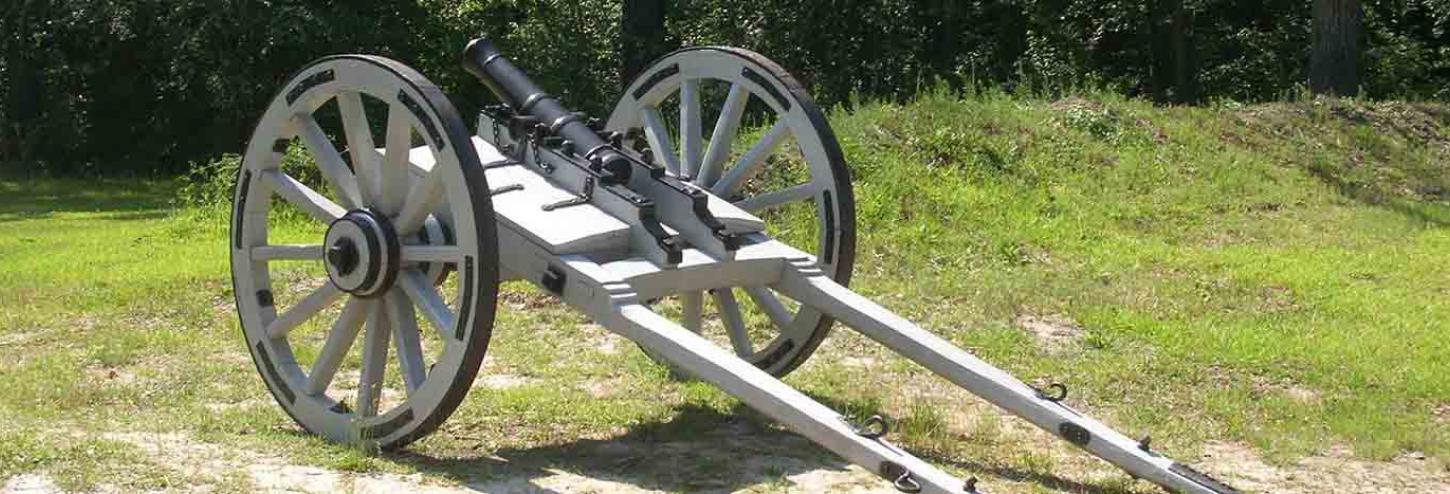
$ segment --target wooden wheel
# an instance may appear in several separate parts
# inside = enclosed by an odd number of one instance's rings
[[[340,442],[387,448],[404,445],[431,432],[458,406],[472,384],[489,342],[495,309],[498,266],[494,218],[485,175],[459,115],[434,85],[410,68],[380,57],[344,55],[320,59],[296,74],[271,103],[253,133],[238,177],[233,206],[231,259],[236,305],[248,348],[269,390],[290,416],[307,431]],[[306,150],[301,161],[288,149]]]
[[[720,47],[704,47],[679,50],[658,60],[631,84],[605,124],[608,130],[639,133],[646,154],[670,173],[707,189],[765,220],[770,234],[799,246],[814,245],[819,265],[839,283],[847,284],[854,264],[855,230],[854,200],[849,175],[838,142],[820,110],[800,84],[782,68],[758,54],[743,49]],[[787,299],[767,287],[753,286],[689,293],[676,297],[682,325],[699,333],[717,322],[723,330],[722,344],[728,344],[738,355],[771,374],[781,376],[796,368],[816,349],[833,322],[818,311]],[[704,318],[707,297],[718,318]],[[702,125],[713,117],[714,127],[708,130]]]

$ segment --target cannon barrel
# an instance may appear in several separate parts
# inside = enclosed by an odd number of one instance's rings
[[[603,174],[606,182],[622,183],[627,181],[633,168],[629,158],[622,154],[581,120],[580,115],[567,109],[556,98],[540,89],[524,72],[503,56],[490,40],[481,38],[470,41],[464,53],[463,66],[517,114],[530,116],[547,127],[549,133],[571,142],[574,150],[590,162],[590,167]]]

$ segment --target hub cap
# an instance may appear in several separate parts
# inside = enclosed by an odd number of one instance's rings
[[[390,221],[384,216],[365,209],[350,211],[331,224],[324,238],[326,268],[330,281],[343,291],[362,297],[371,297],[387,292],[393,285],[401,264],[400,243]]]

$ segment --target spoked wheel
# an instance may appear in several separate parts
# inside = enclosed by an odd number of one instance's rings
[[[822,112],[799,83],[779,66],[753,51],[721,47],[702,47],[679,50],[657,61],[630,85],[605,126],[610,130],[641,133],[646,156],[665,166],[668,173],[700,186],[763,218],[771,235],[801,247],[814,244],[818,263],[839,283],[847,285],[854,262],[855,234],[854,200],[848,172],[838,143]],[[818,347],[833,322],[817,310],[800,305],[764,286],[753,286],[688,293],[675,298],[682,325],[699,333],[718,323],[723,334],[715,338],[743,358],[773,375],[781,376],[796,368]],[[705,318],[707,300],[718,318]],[[702,122],[714,120],[714,127],[706,130]]]
[[[297,74],[271,103],[254,131],[238,178],[232,219],[231,258],[234,289],[241,325],[256,367],[279,404],[306,430],[337,442],[388,448],[404,445],[431,432],[458,406],[471,385],[486,351],[494,318],[498,266],[494,218],[484,174],[460,117],[440,91],[418,73],[394,61],[370,56],[348,55],[320,59]]]

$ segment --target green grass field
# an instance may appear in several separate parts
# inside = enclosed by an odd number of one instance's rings
[[[1072,389],[1071,403],[1132,434],[1152,433],[1156,447],[1194,463],[1208,440],[1248,445],[1274,465],[1286,465],[1343,446],[1367,462],[1421,451],[1443,476],[1450,458],[1450,110],[1442,105],[1306,102],[1244,107],[1168,108],[1112,97],[1048,101],[983,94],[962,99],[933,95],[907,105],[871,104],[832,117],[855,175],[860,241],[854,288],[1030,382],[1062,381]],[[598,472],[647,489],[789,491],[800,465],[841,469],[841,463],[704,384],[677,382],[630,344],[522,285],[507,284],[492,346],[476,390],[440,432],[400,453],[376,456],[306,438],[271,401],[250,363],[234,318],[227,262],[225,208],[177,206],[174,182],[136,180],[8,180],[0,189],[0,478],[40,472],[64,489],[187,489],[203,483],[250,491],[246,475],[183,468],[186,459],[148,453],[135,434],[163,434],[345,472],[419,473],[430,482],[472,482],[543,475],[545,471]],[[847,331],[839,330],[789,382],[856,416],[885,413],[903,424],[893,439],[955,472],[979,476],[992,492],[1154,492],[1151,488],[1067,451]],[[1030,330],[1044,321],[1067,331],[1049,343]],[[782,459],[761,466],[750,455]]]

